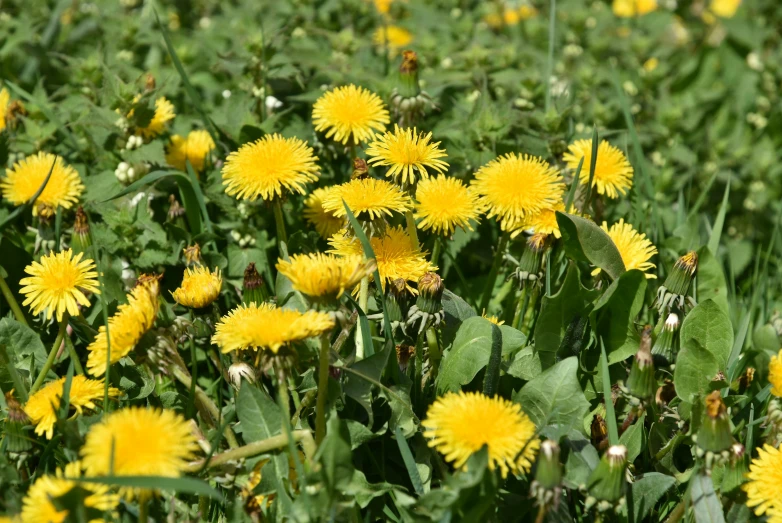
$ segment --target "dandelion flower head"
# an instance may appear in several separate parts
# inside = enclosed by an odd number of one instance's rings
[[[332,138],[339,143],[346,144],[350,142],[357,145],[370,140],[377,131],[384,131],[386,126],[390,121],[389,113],[379,96],[364,88],[351,84],[346,86],[338,87],[323,94],[315,103],[313,107],[313,121],[316,131],[326,131],[326,138]]]
[[[181,171],[186,172],[186,162],[189,161],[195,172],[200,173],[205,169],[208,156],[215,148],[215,144],[210,134],[205,130],[193,130],[185,137],[178,135],[173,135],[168,146],[166,157],[166,162],[173,167]]]
[[[55,210],[58,206],[68,210],[77,203],[85,188],[77,172],[72,166],[65,164],[63,158],[50,153],[39,152],[15,163],[11,168],[6,170],[6,175],[0,182],[0,189],[4,198],[17,206],[25,204],[33,197],[43,184],[51,170],[51,175],[44,189],[32,205],[32,211],[34,216],[38,214],[39,205],[43,204]]]
[[[323,203],[329,193],[334,187],[318,188],[308,195],[304,203],[303,215],[308,222],[313,225],[320,236],[327,239],[344,227],[345,220],[336,216],[331,212],[324,209]]]
[[[447,156],[445,150],[439,148],[440,142],[432,143],[432,133],[418,133],[416,129],[403,128],[396,125],[393,132],[387,132],[382,135],[377,135],[366,151],[369,165],[388,167],[386,176],[395,178],[397,182],[414,184],[417,176],[426,179],[429,175],[428,168],[441,174],[448,168],[448,164],[440,159]]]
[[[478,221],[484,209],[478,194],[471,188],[464,185],[461,180],[443,175],[435,177],[430,177],[419,182],[416,188],[415,218],[419,220],[418,227],[425,231],[431,229],[435,234],[452,235],[456,227],[460,227],[466,230],[472,230],[471,221]]]
[[[655,264],[649,261],[653,256],[657,254],[657,249],[645,235],[636,231],[631,224],[626,223],[621,219],[609,228],[604,221],[601,227],[609,236],[616,246],[620,254],[626,270],[639,270],[645,273],[646,279],[652,279],[657,277],[655,275],[647,272],[656,268]],[[592,274],[600,273],[600,269],[596,269]]]
[[[403,213],[408,210],[412,209],[412,203],[409,196],[397,186],[387,181],[367,177],[354,179],[343,184],[332,187],[325,196],[323,202],[324,211],[330,212],[337,217],[344,218],[347,214],[343,202],[345,202],[357,218],[367,220],[372,220],[387,216],[392,216],[393,212]]]
[[[346,289],[350,290],[357,285],[364,276],[368,275],[374,264],[365,264],[361,255],[354,255],[343,257],[320,253],[291,255],[290,260],[279,260],[276,266],[277,270],[291,281],[294,289],[312,298],[340,298]]]
[[[632,166],[623,152],[603,139],[598,148],[597,160],[592,184],[597,190],[600,195],[604,194],[610,198],[617,198],[620,194],[624,195],[632,186],[634,171]],[[587,140],[579,140],[570,145],[567,152],[563,157],[569,168],[575,170],[579,163],[583,157],[583,163],[580,175],[580,182],[583,186],[589,183],[592,149],[592,139]]]
[[[222,277],[219,267],[212,272],[206,267],[202,266],[195,266],[186,269],[183,278],[181,285],[172,293],[174,300],[181,305],[193,308],[203,308],[215,301],[219,295],[222,287]]]

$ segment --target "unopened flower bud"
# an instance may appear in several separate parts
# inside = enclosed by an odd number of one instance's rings
[[[229,368],[228,371],[229,378],[232,385],[236,390],[239,390],[241,386],[242,380],[245,380],[252,384],[256,382],[256,377],[254,369],[248,364],[240,362],[232,364]]]
[[[562,466],[560,462],[560,449],[558,444],[553,440],[546,440],[541,443],[539,455],[537,462],[535,480],[543,489],[550,490],[559,486],[562,478]]]
[[[528,238],[517,270],[515,274],[519,281],[520,286],[523,287],[528,284],[539,283],[542,276],[541,268],[543,256],[549,244],[549,235],[542,233],[538,233]]]
[[[201,251],[200,245],[196,242],[194,245],[186,247],[183,251],[187,266],[196,266],[202,264]]]
[[[152,91],[154,90],[156,86],[156,82],[155,78],[151,73],[147,73],[145,80],[145,90],[148,91]]]
[[[386,286],[386,313],[390,322],[403,322],[407,317],[408,310],[410,305],[411,292],[407,289],[406,280],[399,278],[389,282]]]
[[[25,426],[29,425],[29,419],[15,395],[15,391],[12,390],[5,394],[5,399],[8,412],[4,427],[4,431],[6,435],[6,450],[10,452],[23,452],[31,449],[30,437],[24,433]]]
[[[364,159],[360,158],[355,158],[353,161],[353,171],[351,175],[351,179],[355,179],[362,178],[368,176],[368,167],[367,163]]]
[[[627,383],[627,388],[632,395],[640,399],[649,399],[656,391],[655,369],[650,348],[652,327],[648,324],[644,329],[642,333],[640,346],[634,358]]]
[[[606,501],[614,503],[620,500],[624,494],[626,480],[625,475],[627,464],[627,450],[625,446],[621,445],[615,445],[608,448],[602,457],[600,462],[590,476],[588,483],[588,490],[590,495],[600,501]]]
[[[87,216],[82,206],[78,206],[76,211],[75,218],[71,240],[71,247],[74,253],[84,253],[91,245],[89,222],[88,221]]]
[[[242,302],[247,305],[251,303],[259,305],[268,299],[263,279],[257,270],[254,262],[250,262],[246,268],[244,274]]]
[[[418,288],[419,294],[416,303],[418,309],[429,314],[433,314],[442,310],[442,296],[445,288],[441,277],[435,273],[431,272],[427,272],[418,280]]]
[[[674,363],[679,347],[679,336],[678,332],[680,324],[678,315],[670,312],[652,348],[652,354],[658,366],[666,366]]]
[[[670,308],[675,305],[682,310],[686,303],[691,306],[695,304],[694,300],[688,296],[689,289],[697,268],[698,262],[698,256],[696,252],[692,251],[679,258],[664,283],[658,290],[657,297],[657,307],[661,312]]]
[[[417,54],[413,51],[407,50],[402,52],[402,62],[399,69],[399,79],[398,92],[404,98],[413,98],[420,93],[420,89],[418,77],[418,73],[419,67]]]
[[[705,402],[706,407],[704,413],[702,423],[697,435],[697,443],[700,448],[708,452],[718,453],[730,448],[734,442],[731,431],[730,422],[725,404],[719,391],[714,391],[706,397]]]
[[[184,228],[185,223],[184,218],[186,211],[184,207],[179,203],[175,195],[171,194],[169,197],[169,208],[167,214],[168,221],[172,222],[179,227]]]

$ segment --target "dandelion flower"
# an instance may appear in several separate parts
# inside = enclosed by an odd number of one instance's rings
[[[334,328],[334,321],[328,314],[311,310],[304,313],[290,309],[281,309],[270,303],[253,304],[243,304],[232,310],[217,323],[212,340],[224,353],[249,349],[258,350],[268,350],[275,354],[285,345],[319,335]]]
[[[33,262],[25,268],[25,272],[31,276],[20,279],[20,293],[27,296],[22,305],[29,306],[34,316],[44,312],[48,320],[54,315],[59,323],[66,311],[73,316],[79,316],[78,305],[89,306],[90,304],[84,292],[100,294],[94,260],[88,259],[82,260],[83,252],[74,256],[71,249],[58,253],[52,252],[42,257],[39,262]]]
[[[84,467],[89,476],[104,476],[112,472],[114,476],[150,476],[179,477],[187,464],[195,455],[199,447],[190,427],[190,422],[174,411],[142,407],[129,407],[114,412],[104,417],[102,421],[92,426],[87,434],[81,453]],[[137,496],[148,495],[149,490],[123,486],[119,491],[120,495],[129,500]]]
[[[658,6],[657,4],[657,0],[614,0],[613,2],[612,9],[616,17],[630,18],[647,14],[656,10]]]
[[[490,397],[474,392],[447,393],[439,398],[429,407],[426,419],[422,422],[425,437],[430,439],[429,446],[436,449],[457,468],[463,468],[470,456],[487,444],[489,453],[489,467],[492,471],[499,467],[503,478],[510,472],[514,473],[530,471],[536,453],[539,447],[539,441],[535,436],[536,429],[534,424],[521,409],[519,405],[499,397]]]
[[[373,40],[376,46],[382,48],[387,46],[389,50],[389,54],[392,56],[398,55],[399,50],[410,45],[414,39],[412,33],[406,29],[395,25],[385,25],[376,29],[373,36]]]
[[[439,158],[447,157],[445,150],[439,148],[440,142],[431,143],[432,133],[418,133],[416,129],[404,128],[395,125],[394,131],[385,133],[377,136],[367,149],[366,153],[369,158],[368,163],[374,166],[389,166],[386,176],[395,178],[403,183],[415,183],[417,173],[420,177],[426,179],[429,175],[427,168],[442,174],[448,167],[447,163]]]
[[[647,271],[655,269],[656,265],[648,261],[657,253],[657,249],[647,238],[645,234],[639,233],[629,224],[620,219],[620,221],[612,225],[609,230],[606,222],[603,222],[601,228],[607,233],[616,246],[620,254],[626,270],[631,270],[636,269],[645,273],[646,278],[651,279],[656,278],[656,275],[647,273]],[[594,275],[599,273],[601,269],[597,268],[592,274]]]
[[[173,120],[176,116],[173,104],[164,97],[160,97],[155,102],[155,110],[152,118],[146,127],[140,127],[135,130],[136,134],[148,139],[153,138],[163,133],[169,121]],[[132,109],[128,116],[130,119],[133,115]],[[135,101],[139,100],[141,96],[137,96]]]
[[[747,494],[747,507],[754,507],[755,514],[759,516],[766,514],[778,514],[782,508],[782,451],[765,443],[762,449],[758,448],[758,457],[752,460],[750,464],[750,470],[746,477],[750,480],[741,487]]]
[[[336,217],[333,213],[324,209],[323,203],[329,192],[334,187],[315,189],[307,198],[304,202],[304,207],[303,214],[306,220],[313,225],[320,236],[327,239],[340,230],[344,225],[344,219]]]
[[[117,311],[109,320],[110,352],[110,363],[115,363],[131,352],[142,337],[153,325],[158,312],[158,297],[159,285],[156,277],[142,277],[128,296],[128,303],[120,305]],[[87,364],[88,372],[94,376],[100,376],[105,373],[107,356],[109,352],[105,325],[101,325],[97,335],[87,348],[89,354]]]
[[[184,306],[194,308],[203,308],[215,301],[219,295],[222,287],[222,277],[219,268],[215,268],[214,272],[210,272],[208,268],[203,266],[195,266],[186,269],[181,285],[172,294],[176,302]]]
[[[169,144],[166,156],[166,162],[173,167],[179,170],[186,172],[186,161],[189,160],[191,165],[196,173],[203,172],[206,166],[206,161],[208,156],[215,148],[215,144],[210,134],[205,130],[196,130],[191,132],[185,137],[178,135],[173,135]]]
[[[512,230],[517,227],[519,222],[552,206],[561,201],[564,188],[564,184],[559,172],[541,158],[528,155],[517,155],[511,153],[493,160],[479,169],[472,184],[473,188],[481,195],[481,202],[489,209],[488,218],[496,216],[504,231]]]
[[[9,105],[10,97],[9,91],[5,88],[0,89],[0,131],[1,133],[6,127],[7,106]]]
[[[330,212],[337,217],[344,218],[347,214],[343,203],[343,199],[357,218],[372,220],[383,217],[384,215],[391,216],[393,211],[403,213],[408,210],[412,209],[412,204],[408,195],[397,186],[387,181],[370,178],[362,178],[353,180],[331,188],[323,199],[323,210]]]
[[[325,93],[315,103],[313,109],[313,121],[316,131],[326,131],[326,138],[332,138],[339,143],[346,144],[350,141],[357,145],[361,142],[368,142],[374,135],[375,131],[383,131],[390,120],[389,113],[379,96],[364,88],[352,84],[347,86],[339,87]]]
[[[440,175],[436,178],[431,177],[421,181],[417,186],[416,193],[415,218],[419,220],[418,226],[423,230],[432,230],[435,234],[452,235],[457,226],[469,230],[473,230],[470,221],[478,221],[481,214],[484,210],[477,193],[463,184],[461,180]]]
[[[734,16],[741,4],[742,0],[711,0],[709,10],[715,15],[722,18],[731,18]]]
[[[300,139],[294,138],[285,138],[278,134],[272,134],[240,147],[238,151],[230,153],[222,170],[223,182],[227,194],[236,198],[254,201],[260,198],[267,200],[282,196],[283,190],[305,194],[305,184],[318,180],[319,168],[315,162],[318,158],[313,155],[313,149]]]
[[[81,478],[81,463],[77,461],[68,464],[62,469],[57,469],[54,475],[49,474],[41,476],[32,484],[23,500],[21,519],[22,523],[61,523],[67,521],[80,520],[76,515],[70,515],[67,510],[58,510],[53,500],[65,495],[78,486],[89,493],[84,500],[84,506],[88,509],[99,512],[110,511],[116,507],[119,501],[117,496],[109,492],[109,486],[96,483],[81,483],[69,478]]]
[[[592,186],[597,188],[598,194],[604,194],[611,198],[617,198],[619,194],[624,195],[632,185],[634,170],[622,151],[603,140],[598,147],[598,154]],[[563,159],[567,164],[569,168],[575,170],[583,157],[583,164],[580,176],[580,183],[584,185],[589,184],[592,146],[592,139],[576,141],[568,147],[569,152],[564,155]]]
[[[43,191],[34,202],[32,209],[34,217],[38,214],[39,205],[43,204],[54,209],[61,207],[69,210],[78,200],[85,188],[77,172],[72,166],[65,164],[61,157],[45,152],[39,152],[35,155],[29,156],[15,163],[12,168],[6,170],[6,175],[0,182],[3,197],[17,206],[25,204],[34,196],[48,176],[54,162],[54,166],[50,177]]]
[[[500,320],[497,315],[486,315],[485,310],[481,316],[490,322],[498,326],[504,325],[504,320]]]
[[[381,286],[385,288],[386,281],[392,281],[400,278],[407,281],[417,282],[426,272],[435,272],[438,268],[428,262],[423,252],[413,244],[412,240],[401,226],[386,229],[387,236],[370,238],[370,243],[375,254],[377,267],[381,280]],[[329,241],[332,248],[329,252],[340,256],[363,255],[363,249],[358,239],[347,235],[347,231],[343,230],[333,236]],[[408,284],[408,289],[412,292],[418,292]]]
[[[277,270],[291,281],[293,288],[312,298],[322,298],[331,299],[341,297],[346,289],[351,289],[360,282],[363,277],[369,274],[369,270],[374,268],[373,264],[365,264],[361,255],[354,255],[341,257],[320,253],[305,255],[292,255],[289,261],[279,260],[276,266]]]
[[[769,372],[768,376],[768,380],[772,386],[771,393],[777,397],[782,397],[782,349],[778,354],[771,357],[768,368]]]
[[[24,407],[24,411],[30,419],[32,423],[36,425],[35,432],[39,435],[45,435],[46,439],[52,439],[54,427],[57,420],[57,414],[64,392],[65,376],[46,385],[31,396]],[[72,377],[69,394],[69,404],[80,416],[84,409],[95,410],[97,407],[94,401],[104,399],[104,382],[100,380],[92,380],[80,375]],[[110,386],[108,394],[112,397],[118,396],[120,391]]]
[[[560,201],[551,207],[544,209],[537,213],[530,216],[518,225],[518,227],[511,234],[511,239],[516,237],[525,230],[530,230],[536,234],[554,235],[556,238],[560,238],[561,234],[556,217],[556,212],[565,212],[565,207],[564,203]]]

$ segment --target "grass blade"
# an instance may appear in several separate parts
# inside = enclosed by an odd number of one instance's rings
[[[583,156],[579,161],[579,163],[575,171],[574,176],[565,204],[565,212],[569,212],[570,208],[573,203],[575,196],[580,180],[580,176],[584,161]]]
[[[708,248],[712,253],[716,255],[718,249],[727,211],[729,195],[730,193],[731,178],[729,176],[720,208],[712,230],[708,244]]]
[[[206,230],[211,233],[213,231],[211,222],[209,218],[203,193],[200,186],[198,179],[189,159],[186,159],[186,166],[190,182],[201,212]]]
[[[556,23],[556,0],[550,0],[548,44],[548,52],[545,83],[546,87],[545,96],[545,111],[548,112],[551,106],[551,78],[553,74],[554,62],[555,35]]]
[[[424,494],[424,488],[412,453],[399,425],[397,425],[395,431],[396,440],[406,468],[412,484],[416,493],[420,496]]]

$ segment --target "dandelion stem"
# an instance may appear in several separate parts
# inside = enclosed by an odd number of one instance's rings
[[[18,303],[1,273],[0,276],[0,290],[5,298],[17,321],[22,324],[29,327],[28,323]]]
[[[435,235],[433,247],[432,252],[430,259],[431,265],[437,265],[438,263],[442,247],[442,239],[439,235]]]
[[[68,324],[69,314],[67,311],[63,315],[62,319],[60,322],[58,333],[54,343],[46,361],[40,373],[28,393],[31,395],[40,388],[53,364],[64,338]]]
[[[359,297],[359,305],[366,315],[368,303],[369,277],[365,275],[360,282]],[[364,358],[365,350],[363,343],[363,334],[360,322],[357,323],[356,340],[356,361],[360,360]]]
[[[439,365],[442,355],[437,337],[437,333],[433,327],[430,327],[426,333],[427,343],[429,351],[429,359],[432,367],[431,378],[433,381],[437,376],[439,369]]]
[[[281,199],[278,197],[273,199],[273,207],[276,226],[277,237],[278,243],[283,243],[287,244],[287,237],[285,225]]]
[[[514,317],[512,326],[516,329],[521,330],[521,325],[523,321],[530,299],[529,293],[526,285],[522,290],[519,299]]]
[[[315,442],[319,446],[325,435],[326,416],[325,414],[326,402],[328,395],[329,361],[330,343],[328,335],[324,334],[321,338],[318,387],[316,409],[316,421]]]
[[[78,358],[78,355],[72,342],[68,339],[65,340],[66,347],[69,353],[71,360],[73,363],[76,374],[81,375],[85,374],[84,370]]]
[[[288,445],[288,438],[287,434],[283,433],[272,437],[223,452],[211,457],[206,465],[207,468],[216,467],[231,461],[239,460],[243,458],[247,458],[279,449],[283,448]],[[306,455],[311,457],[314,453],[314,444],[310,430],[294,430],[291,435],[294,442],[301,442]],[[190,473],[197,472],[204,467],[206,460],[202,459],[191,463],[186,467],[186,472]]]
[[[489,304],[494,287],[503,258],[504,253],[509,237],[509,233],[502,231],[491,269],[484,289],[480,307],[481,310],[486,310]]]
[[[192,379],[183,368],[176,364],[171,366],[171,372],[176,379],[184,386],[189,389],[193,386],[194,392],[194,399],[209,416],[201,415],[211,426],[216,427],[217,420],[220,420],[220,412],[218,408],[207,394],[196,384],[195,385]],[[239,445],[233,432],[230,427],[226,427],[224,434],[226,440],[231,448],[237,448]]]
[[[283,423],[283,428],[287,425],[290,418],[290,398],[288,394],[286,372],[281,366],[277,368],[277,381],[279,401],[280,401],[282,407]]]
[[[139,500],[139,515],[138,519],[139,523],[148,523],[148,516],[149,504],[150,496],[146,495],[142,495]]]
[[[412,211],[408,210],[405,214],[408,235],[410,236],[413,245],[415,249],[419,249],[419,244],[417,232],[416,223]]]

